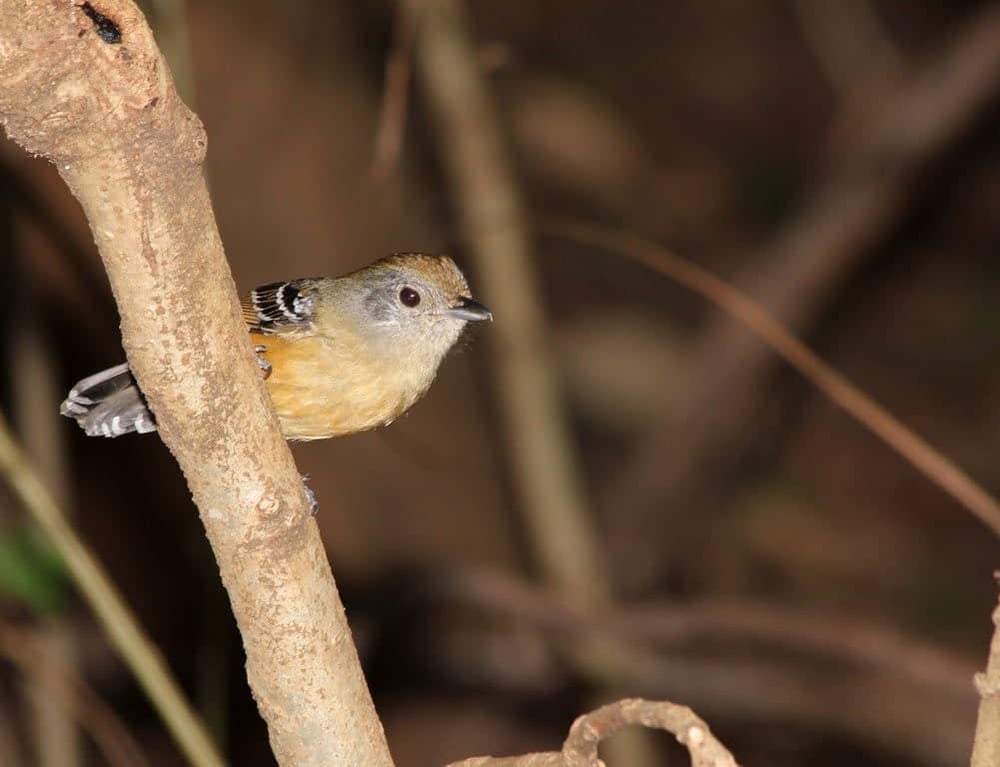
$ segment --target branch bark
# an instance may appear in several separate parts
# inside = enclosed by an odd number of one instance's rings
[[[581,716],[574,722],[560,752],[542,752],[503,758],[477,757],[454,763],[449,767],[598,767],[604,764],[598,757],[598,745],[605,739],[627,727],[635,725],[667,731],[674,735],[690,754],[692,767],[738,767],[737,762],[728,750],[717,740],[708,727],[691,709],[665,701],[651,701],[639,699],[625,699],[608,704]]]
[[[274,753],[281,765],[392,764],[315,524],[310,518],[299,475],[270,408],[239,313],[238,302],[200,169],[207,142],[199,119],[182,104],[143,16],[129,0],[103,0],[99,12],[107,19],[101,23],[80,6],[55,0],[0,0],[0,117],[9,136],[33,153],[50,158],[84,209],[102,256],[122,319],[123,348],[158,420],[162,439],[180,464],[198,507],[245,643],[248,680],[267,724]],[[121,33],[116,43],[105,21]]]
[[[971,767],[985,767],[1000,764],[1000,605],[993,612],[994,633],[991,643],[986,671],[975,676],[975,684],[980,696],[980,700],[971,763]]]

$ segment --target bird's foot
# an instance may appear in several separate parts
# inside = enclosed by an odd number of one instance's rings
[[[303,487],[309,507],[310,515],[314,517],[318,514],[319,508],[319,503],[313,490],[308,485],[309,475],[302,475]]]
[[[254,350],[256,354],[258,363],[261,369],[264,380],[268,379],[272,372],[272,364],[262,355],[266,350],[266,346],[262,345],[255,345]]]

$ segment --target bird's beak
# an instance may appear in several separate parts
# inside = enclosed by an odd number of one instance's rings
[[[468,321],[472,321],[493,320],[493,315],[486,307],[471,298],[465,297],[461,297],[456,305],[448,309],[448,314],[453,317]]]

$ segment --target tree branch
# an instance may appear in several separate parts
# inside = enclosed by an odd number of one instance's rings
[[[993,612],[994,633],[991,643],[986,671],[976,675],[975,682],[980,698],[971,763],[971,767],[986,767],[1000,763],[1000,605]]]
[[[477,757],[454,763],[449,767],[597,767],[604,764],[598,757],[598,745],[605,739],[625,728],[634,725],[664,730],[673,734],[690,754],[692,767],[739,767],[729,751],[717,740],[708,727],[691,709],[665,701],[650,701],[639,699],[624,699],[601,707],[579,717],[573,724],[560,752],[542,752],[503,758]]]
[[[51,159],[86,213],[102,257],[122,319],[123,344],[135,374],[159,423],[161,436],[182,469],[198,507],[245,643],[249,683],[269,729],[272,747],[281,765],[392,764],[315,524],[310,518],[299,475],[270,408],[239,313],[237,297],[219,238],[201,168],[207,142],[200,121],[181,102],[143,16],[129,0],[103,0],[99,11],[120,34],[120,41],[81,6],[50,0],[0,0],[0,117],[9,135],[29,151]]]

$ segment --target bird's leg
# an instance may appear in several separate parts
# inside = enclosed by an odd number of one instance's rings
[[[309,477],[308,475],[302,475],[303,486],[311,515],[316,516],[319,509],[318,501],[314,492],[307,484]],[[254,350],[257,356],[258,363],[262,371],[263,377],[265,380],[272,374],[272,364],[262,355],[266,350],[266,346],[262,345],[255,345]]]
[[[264,380],[268,379],[272,372],[272,364],[262,355],[266,350],[266,346],[262,345],[255,345],[254,350],[257,356],[257,360],[262,372]]]
[[[313,490],[308,485],[309,475],[302,475],[303,488],[308,502],[311,516],[317,516],[319,509],[319,503]]]

